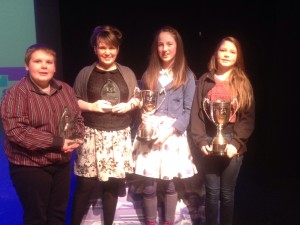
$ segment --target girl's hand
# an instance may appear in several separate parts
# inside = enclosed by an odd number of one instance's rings
[[[226,146],[225,152],[226,151],[228,157],[231,158],[238,153],[236,147],[234,145],[228,144]]]
[[[112,110],[112,106],[110,102],[105,100],[99,100],[95,103],[97,103],[98,111],[99,112],[110,112]]]
[[[154,143],[154,145],[161,145],[165,142],[167,138],[174,134],[174,130],[172,126],[170,129],[166,130],[163,131],[165,132],[156,133],[153,138],[157,138],[157,139]]]
[[[206,145],[201,147],[201,152],[205,155],[209,155],[212,150],[212,146]]]
[[[120,103],[113,106],[111,110],[114,113],[125,113],[131,110],[132,108],[130,103],[129,102],[127,103]]]
[[[143,112],[141,116],[143,123],[150,124],[155,124],[159,123],[158,119],[159,118],[153,115],[151,115],[144,113]]]

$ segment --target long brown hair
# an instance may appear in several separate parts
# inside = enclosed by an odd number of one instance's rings
[[[168,26],[165,26],[158,30],[155,36],[153,43],[152,43],[150,59],[148,66],[142,78],[143,83],[144,83],[146,88],[155,91],[159,76],[159,72],[160,72],[162,68],[161,63],[162,63],[158,53],[158,40],[160,33],[165,32],[169,32],[173,36],[175,41],[177,45],[174,63],[172,67],[173,77],[172,87],[175,89],[185,84],[187,77],[186,73],[189,68],[188,67],[184,51],[183,41],[178,31],[172,27]]]
[[[240,110],[246,110],[250,108],[254,100],[254,95],[252,86],[247,74],[245,70],[243,54],[242,49],[240,43],[236,38],[232,37],[229,36],[222,39],[218,44],[209,62],[208,68],[210,72],[214,73],[218,70],[217,57],[218,52],[221,45],[226,41],[228,41],[234,44],[237,50],[237,57],[236,62],[231,72],[229,82],[231,88],[232,88],[233,92],[237,94],[238,97],[239,107]]]

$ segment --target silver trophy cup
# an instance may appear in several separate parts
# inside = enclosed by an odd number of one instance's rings
[[[158,93],[157,91],[145,90],[139,90],[140,106],[143,114],[145,114],[148,116],[152,116],[154,113],[157,107],[157,103]],[[141,141],[154,141],[155,139],[154,137],[156,133],[156,126],[151,122],[143,120],[141,124],[139,125],[137,133],[137,139]]]
[[[227,125],[236,112],[238,107],[237,106],[237,100],[235,99],[231,102],[225,102],[218,100],[213,102],[206,98],[205,98],[203,102],[203,109],[208,118],[215,124],[217,128],[217,132],[215,137],[212,140],[212,151],[208,153],[211,155],[223,156],[227,154],[226,153],[225,149],[228,142],[226,138],[225,138],[222,132],[223,128]],[[234,104],[236,104],[235,110],[232,111],[235,111],[231,114],[233,107]]]
[[[142,114],[144,114],[149,117],[149,116],[153,116],[155,112],[161,105],[165,99],[165,95],[161,103],[157,107],[157,101],[159,93],[158,91],[144,90],[138,90],[140,89],[136,90],[136,96],[140,101],[140,107],[142,111]],[[148,141],[146,142],[154,141],[156,140],[155,136],[156,136],[157,127],[156,126],[151,119],[149,120],[145,120],[143,119],[141,124],[139,126],[137,132],[137,140],[142,141]],[[164,89],[163,91],[160,92],[165,94],[165,93]]]

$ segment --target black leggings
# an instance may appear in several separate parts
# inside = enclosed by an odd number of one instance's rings
[[[90,203],[89,201],[96,187],[97,197],[102,198],[103,211],[103,215],[104,225],[112,225],[114,219],[118,198],[119,184],[121,183],[122,179],[111,178],[107,181],[99,181],[98,178],[89,178],[81,177],[77,176],[77,182],[72,206],[71,219],[71,225],[80,225],[84,216],[87,212],[89,208]]]

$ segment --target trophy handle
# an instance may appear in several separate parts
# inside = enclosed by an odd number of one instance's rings
[[[204,99],[202,104],[203,110],[208,118],[210,119],[208,120],[214,121],[210,118],[214,118],[210,116],[209,115],[207,111],[207,105],[210,105],[210,100],[208,98],[204,98]]]
[[[134,97],[138,107],[141,108],[142,108],[142,102],[141,91],[139,87],[135,87],[134,92]]]
[[[236,114],[239,107],[239,104],[237,98],[235,98],[231,101],[231,105],[233,105],[235,102],[236,106],[234,110],[234,111],[229,119],[230,122],[231,120],[235,114]]]

